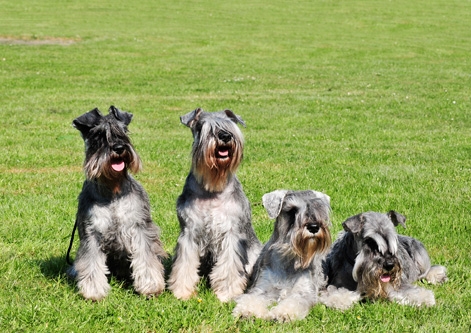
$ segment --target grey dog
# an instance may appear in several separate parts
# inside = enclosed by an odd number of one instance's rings
[[[329,279],[329,287],[322,297],[325,304],[339,309],[345,309],[349,307],[355,302],[363,298],[372,300],[381,299],[388,299],[400,304],[418,306],[424,305],[431,306],[435,304],[435,298],[432,291],[412,284],[419,280],[424,279],[432,284],[442,283],[447,280],[445,267],[438,265],[432,266],[427,252],[423,244],[416,239],[397,234],[395,227],[400,224],[404,227],[406,218],[393,210],[386,214],[371,212],[362,213],[349,218],[343,222],[344,231],[334,243],[331,251],[327,259],[325,268]]]
[[[318,302],[318,292],[326,287],[327,281],[323,273],[322,263],[331,245],[330,224],[330,198],[324,193],[313,191],[294,191],[278,190],[264,195],[262,200],[270,218],[276,218],[274,231],[270,239],[265,245],[255,265],[252,280],[252,285],[247,293],[236,299],[237,304],[233,311],[233,315],[247,317],[253,316],[265,319],[271,319],[281,321],[289,321],[306,317],[311,307]]]
[[[110,289],[107,276],[110,272],[121,277],[132,279],[135,291],[146,296],[156,295],[162,292],[165,286],[164,277],[164,269],[161,260],[167,256],[159,238],[160,230],[151,219],[149,198],[143,188],[127,171],[137,173],[141,167],[141,161],[129,139],[127,126],[131,122],[132,114],[121,111],[111,105],[108,115],[103,116],[97,108],[75,119],[72,124],[81,132],[86,146],[84,168],[86,176],[79,198],[76,226],[79,232],[80,244],[73,266],[69,270],[69,275],[75,278],[80,292],[86,299],[99,300],[105,297]]]
[[[215,112],[205,112],[199,108],[179,118],[182,123],[190,128],[193,134],[192,163],[191,170],[187,178],[182,192],[177,201],[177,213],[181,230],[178,239],[168,284],[171,291],[178,299],[187,299],[194,295],[197,283],[202,275],[209,277],[211,287],[220,301],[225,302],[244,292],[247,284],[247,278],[260,251],[261,245],[255,234],[251,222],[251,211],[249,202],[235,173],[241,161],[243,152],[243,136],[237,124],[245,125],[242,119],[230,110]]]

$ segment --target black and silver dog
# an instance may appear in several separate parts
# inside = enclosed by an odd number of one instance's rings
[[[80,131],[85,143],[85,156],[84,168],[86,179],[79,197],[78,210],[76,217],[76,226],[79,232],[80,244],[73,266],[69,270],[69,275],[75,278],[80,292],[85,299],[100,300],[106,296],[110,288],[107,276],[111,273],[123,277],[132,279],[135,291],[147,296],[160,294],[165,288],[164,269],[161,260],[167,256],[159,238],[160,230],[151,219],[149,198],[143,188],[127,171],[137,173],[141,167],[141,161],[129,139],[127,126],[131,122],[132,114],[121,111],[111,105],[108,115],[103,116],[97,108],[73,120],[73,126]]]
[[[435,304],[435,298],[432,291],[412,284],[419,280],[424,279],[432,284],[442,283],[447,280],[445,267],[438,265],[432,266],[427,252],[423,244],[416,239],[396,234],[395,227],[400,224],[405,227],[405,217],[393,210],[386,214],[371,212],[362,213],[349,218],[343,222],[344,231],[334,243],[325,266],[329,281],[328,291],[322,295],[323,303],[329,306],[340,309],[345,309],[349,307],[355,302],[363,298],[372,300],[381,299],[388,299],[400,304],[418,306],[424,305],[431,306]]]
[[[262,200],[270,218],[276,218],[274,230],[270,239],[265,245],[254,267],[251,286],[246,294],[239,296],[236,300],[237,304],[233,311],[234,316],[248,317],[253,316],[265,319],[281,321],[288,321],[302,319],[307,316],[311,307],[318,302],[318,292],[326,287],[327,281],[323,273],[322,263],[326,256],[331,244],[330,225],[330,197],[323,193],[314,191],[294,191],[278,190],[264,195]]]
[[[194,295],[196,287],[201,275],[208,276],[211,287],[220,301],[226,302],[243,293],[247,284],[247,279],[261,249],[261,245],[255,234],[251,222],[251,211],[249,202],[235,173],[241,161],[243,152],[243,136],[237,124],[245,125],[241,118],[229,110],[217,112],[205,112],[199,108],[179,118],[182,123],[190,128],[193,134],[192,163],[191,170],[186,179],[183,191],[177,201],[177,213],[181,230],[178,239],[170,277],[168,283],[169,288],[178,299],[187,299]]]

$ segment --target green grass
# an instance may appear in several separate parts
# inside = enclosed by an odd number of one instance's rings
[[[62,1],[0,1],[0,191],[0,332],[307,332],[355,332],[468,332],[471,328],[471,242],[470,238],[471,186],[471,100],[471,2],[459,0],[377,1],[354,0],[284,1],[276,0],[206,1]],[[220,304],[212,292],[201,283],[198,297],[186,302],[178,301],[168,291],[149,301],[112,279],[112,291],[104,301],[95,303],[82,300],[65,274],[65,257],[82,182],[83,143],[78,132],[71,126],[72,119],[97,106],[104,112],[111,104],[135,114],[130,128],[133,141],[144,162],[144,170],[136,176],[150,194],[154,221],[162,227],[165,249],[172,253],[179,231],[174,202],[181,191],[190,163],[191,132],[179,123],[179,116],[199,107],[212,111],[229,107],[246,120],[244,161],[237,173],[252,204],[254,227],[260,239],[267,242],[273,227],[261,204],[261,195],[275,189],[316,189],[330,194],[333,203],[332,232],[336,236],[344,219],[360,212],[397,210],[407,216],[408,228],[398,232],[419,238],[427,247],[433,262],[447,266],[450,280],[444,286],[426,286],[435,292],[438,305],[432,308],[412,308],[384,302],[360,304],[342,313],[317,304],[304,321],[282,324],[257,320],[238,320],[230,316],[234,303]]]

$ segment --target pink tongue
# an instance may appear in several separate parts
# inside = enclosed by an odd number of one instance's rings
[[[382,274],[380,278],[383,283],[386,283],[390,281],[390,275],[388,274]]]
[[[112,163],[111,166],[113,170],[119,172],[123,170],[124,170],[125,166],[125,165],[124,161],[119,161],[121,162]]]
[[[222,157],[224,157],[228,156],[229,153],[228,150],[222,150],[218,151],[218,154]]]

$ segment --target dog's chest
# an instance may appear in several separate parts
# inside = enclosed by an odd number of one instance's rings
[[[235,201],[231,200],[217,198],[209,199],[195,199],[194,208],[198,210],[198,215],[201,217],[200,222],[207,233],[213,236],[216,236],[221,233],[225,233],[230,230],[237,221],[239,215],[242,208]]]
[[[90,212],[93,229],[103,235],[106,235],[112,233],[120,233],[127,232],[128,229],[135,227],[140,223],[142,223],[142,218],[143,216],[142,211],[143,207],[139,200],[135,200],[134,196],[126,196],[117,199],[106,205],[94,205]]]

